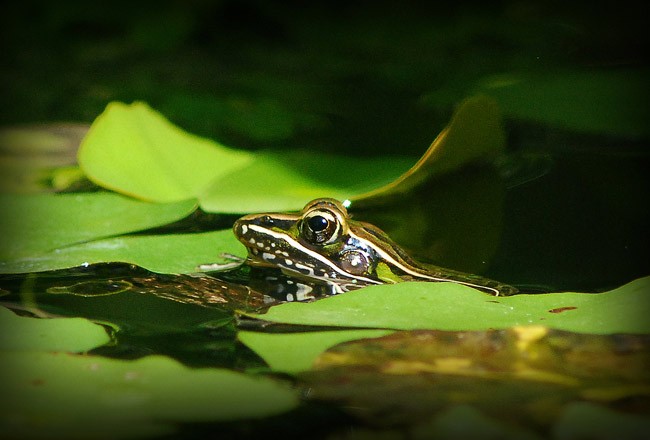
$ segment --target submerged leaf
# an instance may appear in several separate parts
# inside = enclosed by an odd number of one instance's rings
[[[506,328],[519,325],[542,325],[552,328],[579,332],[601,334],[624,333],[650,333],[650,322],[647,318],[650,314],[650,277],[645,277],[605,293],[591,294],[567,292],[543,294],[522,294],[509,297],[493,297],[468,287],[451,283],[435,283],[415,282],[373,286],[310,303],[288,303],[273,307],[267,313],[253,316],[266,321],[315,326],[335,326],[395,329],[483,330]]]
[[[311,371],[297,375],[312,399],[342,402],[344,408],[376,425],[388,427],[422,423],[452,405],[465,405],[506,424],[516,421],[526,426],[541,425],[547,429],[558,421],[558,415],[567,404],[582,400],[610,404],[632,399],[642,405],[650,402],[647,365],[650,340],[647,336],[610,336],[577,334],[538,327],[519,327],[508,330],[477,332],[457,332],[425,331],[397,332],[381,338],[361,340],[339,345],[320,356]],[[618,413],[613,419],[626,420],[627,415]]]
[[[84,352],[108,343],[110,338],[105,329],[101,326],[82,318],[64,318],[42,319],[18,316],[4,307],[0,307],[0,351],[55,351]]]
[[[493,417],[489,417],[469,405],[455,405],[438,413],[428,422],[418,424],[410,430],[411,436],[418,439],[433,438],[438,438],[450,440],[481,439],[520,440],[541,440],[537,433],[526,430],[516,425],[501,421]]]
[[[553,428],[553,437],[560,439],[595,439],[599,440],[614,439],[645,440],[650,430],[650,417],[642,414],[628,414],[615,411],[593,404],[585,402],[576,402],[567,406],[561,415],[559,420]]]
[[[549,329],[541,326],[526,326],[500,330],[461,332],[437,331],[428,330],[396,332],[380,338],[355,341],[340,345],[322,354],[316,361],[314,369],[322,369],[363,365],[388,374],[448,374],[487,379],[509,379],[515,381],[546,382],[570,387],[581,386],[585,396],[599,397],[607,401],[607,393],[598,394],[589,391],[598,387],[608,387],[612,389],[625,386],[631,392],[650,393],[650,388],[646,384],[650,377],[647,367],[650,337],[642,335],[622,335],[618,336],[582,334]]]
[[[0,425],[4,434],[14,438],[32,438],[44,436],[59,438],[129,438],[173,433],[176,423],[237,420],[263,417],[283,413],[298,405],[297,393],[284,384],[270,379],[248,376],[232,371],[211,368],[191,369],[170,358],[152,355],[132,362],[93,356],[55,355],[43,353],[15,353],[0,355],[4,373],[0,378],[3,394],[0,404]]]
[[[91,180],[104,187],[149,201],[174,202],[196,197],[211,180],[245,166],[253,157],[250,153],[227,148],[209,140],[192,135],[175,126],[145,104],[139,102],[130,105],[114,102],[96,119],[80,148],[78,158],[81,168]]]
[[[194,199],[168,204],[146,203],[112,193],[91,193],[85,194],[0,195],[0,205],[2,212],[0,219],[0,229],[5,237],[3,245],[0,249],[0,260],[9,261],[52,251],[60,247],[92,240],[151,228],[167,224],[185,217],[197,208]]]
[[[413,191],[393,199],[388,203],[370,204],[373,199],[354,201],[349,210],[352,216],[379,226],[397,243],[417,260],[440,263],[444,266],[468,273],[483,273],[500,245],[504,210],[505,188],[495,170],[488,167],[473,167],[446,175],[423,184]]]

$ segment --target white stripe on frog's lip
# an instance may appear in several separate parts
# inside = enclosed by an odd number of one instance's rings
[[[409,274],[418,278],[421,278],[439,282],[449,282],[463,285],[481,290],[489,290],[493,292],[495,296],[500,296],[500,291],[494,288],[486,286],[463,281],[440,277],[435,277],[415,271],[407,267],[403,264],[397,261],[387,253],[379,247],[370,243],[370,245],[375,252],[382,257],[382,259],[389,262]],[[350,230],[349,235],[362,242],[365,241]]]
[[[250,224],[249,228],[258,233],[270,236],[278,240],[284,240],[292,247],[298,249],[313,258],[321,262],[326,266],[331,268],[346,278],[350,279],[350,278],[366,282],[372,284],[383,284],[382,282],[368,278],[354,275],[344,271],[333,264],[326,258],[322,255],[308,249],[286,234],[282,234],[262,227],[261,226]],[[305,275],[304,273],[293,269],[287,268],[289,270]],[[327,277],[323,277],[314,275],[312,278],[323,279]],[[329,283],[334,282],[331,277],[326,279]]]

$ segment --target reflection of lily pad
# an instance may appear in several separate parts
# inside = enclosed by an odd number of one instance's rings
[[[0,351],[33,351],[37,350],[83,352],[107,343],[111,340],[104,328],[83,318],[66,318],[42,319],[23,317],[18,316],[4,307],[0,307]]]
[[[0,195],[0,206],[3,212],[0,218],[0,230],[4,236],[3,245],[0,249],[0,260],[12,260],[54,250],[59,247],[76,243],[142,230],[167,224],[185,217],[195,209],[197,202],[190,200],[167,204],[146,203],[112,193],[94,193],[90,194],[68,194]]]
[[[623,333],[650,333],[650,302],[647,294],[650,289],[650,277],[645,277],[608,292],[597,294],[586,294],[570,292],[492,297],[471,288],[451,283],[400,283],[392,285],[373,286],[310,303],[288,303],[273,307],[265,314],[254,316],[268,321],[304,325],[402,329],[482,330],[534,324],[571,331],[600,334]]]
[[[41,353],[2,354],[3,374],[0,379],[3,391],[3,398],[0,404],[0,424],[5,435],[17,438],[32,438],[44,436],[62,438],[122,438],[169,434],[174,431],[173,423],[236,420],[262,417],[282,413],[296,406],[298,402],[296,393],[277,381],[253,377],[222,369],[191,369],[167,357],[153,356],[133,361],[114,360],[100,357]]]

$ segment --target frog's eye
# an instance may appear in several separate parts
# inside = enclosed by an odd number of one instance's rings
[[[336,242],[341,236],[342,227],[340,219],[332,212],[325,210],[314,210],[304,215],[300,225],[300,232],[305,240],[312,244],[325,245]]]

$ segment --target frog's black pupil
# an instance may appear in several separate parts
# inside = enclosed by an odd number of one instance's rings
[[[311,217],[308,220],[308,224],[310,229],[315,232],[319,232],[324,230],[326,229],[328,225],[328,221],[325,217],[318,215]]]

